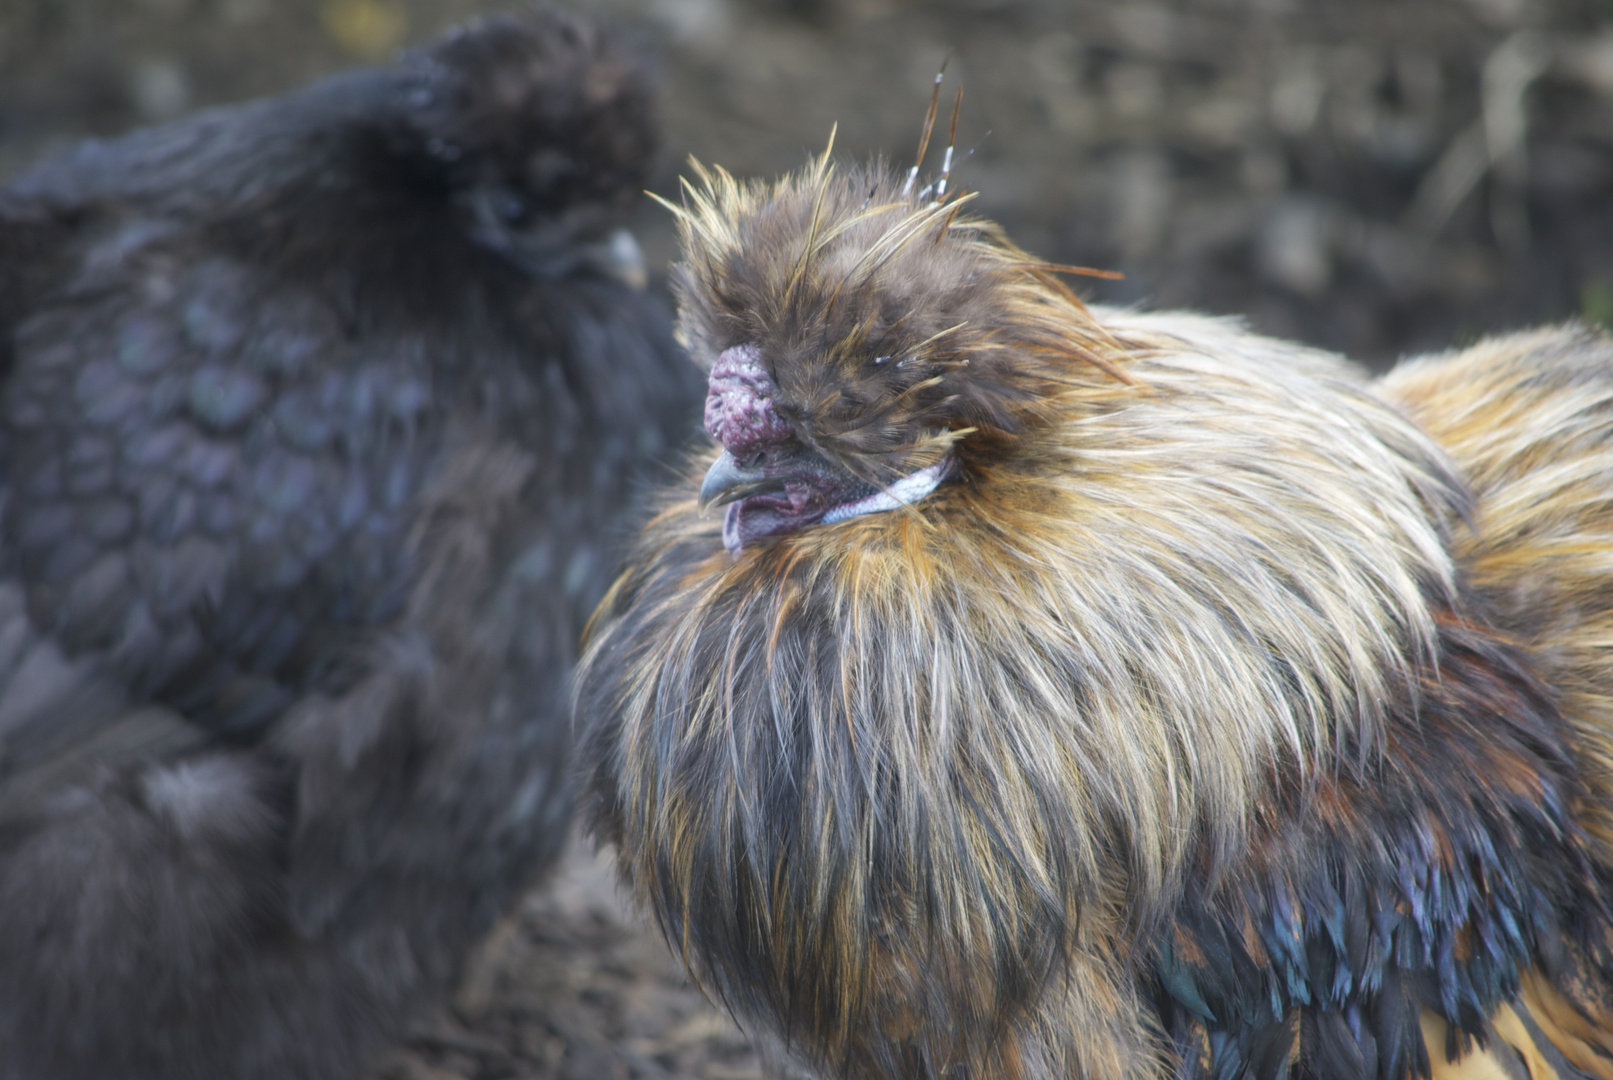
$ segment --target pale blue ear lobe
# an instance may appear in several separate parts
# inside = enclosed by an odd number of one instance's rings
[[[955,458],[949,454],[931,465],[900,478],[884,489],[855,502],[837,506],[824,515],[820,522],[830,524],[866,514],[891,510],[920,501],[934,491],[950,472],[955,463]]]

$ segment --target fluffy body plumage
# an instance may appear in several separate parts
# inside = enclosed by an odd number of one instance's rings
[[[1545,331],[1410,365],[1377,387],[1340,359],[1199,316],[1087,310],[1039,263],[957,207],[904,196],[879,169],[836,176],[827,160],[770,187],[706,173],[679,212],[687,247],[678,279],[683,337],[713,377],[707,424],[723,446],[697,462],[707,477],[673,489],[595,619],[578,686],[589,817],[639,897],[704,987],[826,1073],[857,1077],[1400,1078],[1412,1075],[1613,1077],[1609,892],[1613,667],[1606,656],[1613,573],[1613,343],[1584,330]],[[891,485],[941,462],[947,478],[900,509],[826,520],[850,484]]]
[[[598,28],[555,12],[482,22],[388,68],[342,75],[286,97],[217,110],[113,141],[89,143],[26,173],[0,193],[0,462],[0,1078],[349,1078],[450,980],[469,945],[555,857],[567,833],[569,728],[564,685],[583,618],[608,583],[610,541],[641,467],[679,442],[699,395],[658,305],[616,278],[608,233],[637,196],[653,150],[642,61]]]

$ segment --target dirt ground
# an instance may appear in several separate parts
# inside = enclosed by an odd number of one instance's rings
[[[1341,350],[1376,365],[1506,328],[1576,316],[1613,324],[1613,0],[600,0],[587,6],[638,26],[663,56],[665,145],[654,189],[670,196],[688,154],[750,176],[798,167],[837,123],[844,153],[910,159],[935,70],[948,57],[948,85],[965,87],[956,177],[1022,246],[1051,259],[1123,270],[1124,282],[1088,284],[1087,295],[1110,302],[1193,307],[1248,317],[1257,328]],[[342,66],[380,60],[494,4],[476,0],[0,0],[0,176],[69,139],[162,120],[197,107],[285,89]],[[616,898],[608,870],[577,848],[551,887],[533,894],[481,951],[451,1009],[430,1020],[380,1074],[387,1080],[673,1077],[746,1080],[762,1068],[746,1040],[684,981],[663,945]],[[653,267],[676,257],[668,214],[647,206],[635,224]]]
[[[759,1080],[765,1074],[760,1057],[734,1023],[690,986],[664,944],[623,902],[607,859],[575,839],[550,884],[535,891],[489,936],[471,962],[466,978],[448,1008],[422,1021],[412,1039],[377,1070],[376,1080]]]

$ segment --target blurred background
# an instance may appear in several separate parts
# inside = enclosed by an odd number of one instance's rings
[[[1094,299],[1242,314],[1263,330],[1332,347],[1381,366],[1402,354],[1460,343],[1492,330],[1572,317],[1613,322],[1613,1],[1596,0],[928,0],[571,0],[638,26],[663,59],[666,139],[655,189],[670,195],[688,154],[744,174],[770,175],[800,165],[838,121],[840,149],[910,163],[935,70],[950,55],[945,98],[964,87],[956,182],[980,193],[979,210],[1000,220],[1023,247],[1050,259],[1120,269],[1125,282],[1083,286]],[[497,3],[480,0],[0,0],[0,174],[75,136],[113,133],[202,106],[283,90],[339,67],[379,61]],[[668,214],[648,208],[636,225],[653,267],[662,269],[675,252]]]
[[[635,25],[663,66],[665,143],[653,188],[671,198],[689,154],[747,176],[798,168],[838,122],[840,151],[910,164],[936,68],[949,56],[942,123],[954,86],[965,88],[955,178],[1022,246],[1048,259],[1122,270],[1124,282],[1077,282],[1095,300],[1241,314],[1259,329],[1340,350],[1380,367],[1405,354],[1468,342],[1485,332],[1572,317],[1613,324],[1613,0],[599,0],[571,3]],[[378,62],[498,3],[491,0],[0,0],[0,176],[77,137],[112,134],[209,105],[285,90],[340,67]],[[743,1037],[684,981],[659,941],[621,907],[606,867],[579,849],[553,889],[537,893],[482,949],[452,1007],[427,1023],[381,1074],[391,1080],[759,1078],[758,1057]],[[659,288],[676,248],[669,214],[648,204],[634,222]]]

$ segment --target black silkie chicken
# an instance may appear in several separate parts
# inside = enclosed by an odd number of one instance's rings
[[[888,1080],[1557,1078],[1613,1077],[1613,341],[1585,329],[1540,330],[1409,363],[1375,385],[1341,359],[1200,316],[1087,309],[1055,274],[953,200],[909,193],[880,167],[837,173],[826,156],[803,173],[767,186],[704,170],[678,211],[686,249],[676,276],[682,336],[710,377],[705,423],[717,443],[666,499],[594,620],[578,679],[585,803],[594,831],[617,846],[621,873],[699,982],[749,1026],[772,1033],[822,1075]]]
[[[621,279],[633,269],[611,234],[640,192],[654,149],[648,84],[636,51],[588,23],[551,11],[486,20],[386,69],[344,74],[287,97],[216,110],[113,141],[88,143],[19,177],[0,194],[0,314],[5,373],[0,408],[0,1078],[351,1078],[448,984],[470,944],[555,857],[567,832],[569,704],[563,687],[583,618],[609,582],[608,548],[636,472],[677,443],[700,398],[661,309]]]

